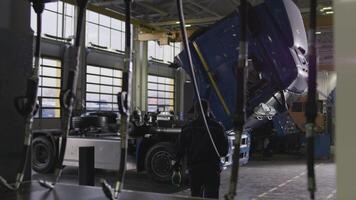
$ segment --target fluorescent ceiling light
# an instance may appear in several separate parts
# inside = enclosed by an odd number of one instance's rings
[[[330,6],[328,7],[324,7],[320,10],[321,12],[326,11],[328,11],[334,9]]]

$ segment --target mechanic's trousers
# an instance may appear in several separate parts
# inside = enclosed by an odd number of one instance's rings
[[[213,198],[218,199],[219,197],[220,175],[220,169],[213,168],[209,168],[205,166],[206,167],[202,167],[191,169],[189,170],[190,184],[191,192],[191,196],[209,198]]]

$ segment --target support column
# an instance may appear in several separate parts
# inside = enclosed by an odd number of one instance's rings
[[[180,68],[176,70],[175,81],[175,103],[175,110],[176,114],[180,120],[183,120],[184,118],[184,87],[186,79],[186,75],[185,71],[181,68]]]
[[[147,55],[148,48],[147,41],[140,41],[138,40],[138,36],[139,28],[134,28],[134,39],[133,43],[134,59],[133,65],[134,63],[133,82],[132,105],[133,110],[134,109],[138,109],[142,111],[147,111],[147,83],[148,61],[148,53]]]
[[[356,100],[355,84],[356,70],[356,20],[352,20],[356,18],[356,1],[335,0],[334,3],[335,10],[334,19],[335,41],[334,39],[336,69],[338,77],[337,79],[336,94],[336,153],[337,175],[337,199],[356,199],[355,185],[356,175],[355,171],[356,167],[356,156],[355,158],[356,147],[355,120],[356,108],[355,104]]]
[[[25,95],[26,87],[26,78],[30,75],[32,67],[33,51],[33,33],[30,27],[30,11],[31,7],[29,1],[19,0],[0,0],[0,7],[0,89],[0,125],[1,129],[0,134],[0,175],[7,179],[10,183],[14,182],[16,172],[19,166],[22,154],[21,154],[24,138],[24,118],[15,110],[14,103],[14,98]]]

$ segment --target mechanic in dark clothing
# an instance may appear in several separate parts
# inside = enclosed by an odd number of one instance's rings
[[[186,124],[183,128],[178,144],[178,149],[175,162],[173,166],[175,168],[179,167],[181,158],[183,158],[186,153],[187,156],[187,164],[189,172],[191,193],[192,196],[211,198],[219,198],[220,175],[221,167],[220,159],[214,148],[205,125],[200,109],[198,101],[195,105],[195,109],[197,116],[194,120]],[[220,156],[225,157],[228,152],[228,140],[223,127],[220,123],[214,120],[209,114],[209,106],[207,100],[202,100],[202,105],[207,121],[209,128],[211,134]]]

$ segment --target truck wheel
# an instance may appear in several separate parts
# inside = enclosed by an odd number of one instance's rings
[[[53,144],[47,137],[43,136],[39,136],[35,138],[34,139],[32,143],[32,166],[33,170],[39,173],[48,173],[53,172],[55,165],[56,157],[55,152],[55,148]]]
[[[161,182],[165,182],[170,181],[172,173],[170,161],[174,158],[174,149],[172,144],[167,142],[162,142],[156,144],[149,149],[146,155],[145,160],[145,167],[148,174],[151,178],[157,181]]]

